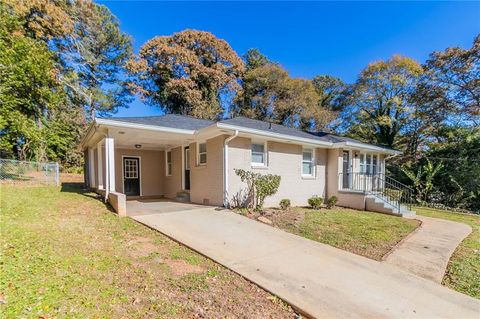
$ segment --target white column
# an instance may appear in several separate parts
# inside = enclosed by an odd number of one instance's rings
[[[89,175],[89,187],[93,188],[94,186],[95,188],[95,175],[94,156],[94,149],[92,148],[88,148],[88,157],[89,169],[88,167]]]
[[[106,180],[106,185],[109,192],[115,192],[115,162],[114,143],[114,139],[110,137],[106,137],[105,140],[106,162],[107,169],[106,172],[107,177]]]
[[[98,183],[97,188],[100,189],[104,189],[103,178],[103,174],[102,147],[102,141],[100,141],[97,145],[97,169]]]

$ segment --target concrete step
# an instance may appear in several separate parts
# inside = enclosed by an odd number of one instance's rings
[[[175,200],[181,202],[190,202],[190,193],[186,191],[181,191],[176,194]]]
[[[381,196],[377,195],[366,195],[366,202],[367,210],[399,216],[409,218],[415,217],[415,212],[407,209],[408,208],[400,204],[400,210],[398,207],[398,202],[394,201],[389,201]]]

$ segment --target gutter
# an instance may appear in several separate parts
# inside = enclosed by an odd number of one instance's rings
[[[331,147],[335,144],[331,142],[321,141],[313,139],[297,137],[289,135],[282,134],[276,133],[271,133],[260,130],[231,125],[221,123],[217,123],[217,127],[221,129],[228,129],[263,136],[288,140],[289,141],[296,141],[302,143]]]
[[[239,132],[238,130],[235,130],[233,135],[225,139],[224,144],[224,167],[223,174],[224,178],[223,185],[224,190],[223,194],[223,201],[224,207],[228,207],[229,206],[228,199],[228,181],[229,183],[228,176],[229,169],[228,166],[228,143],[232,140],[238,136]]]
[[[346,141],[347,142],[343,142],[335,143],[335,148],[341,148],[344,146],[354,148],[364,149],[378,151],[391,154],[394,156],[401,154],[402,154],[402,152],[395,150],[382,147],[374,145],[358,143],[354,142]]]

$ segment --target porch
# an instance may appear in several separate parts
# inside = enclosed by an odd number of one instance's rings
[[[415,215],[411,210],[414,203],[413,190],[400,182],[384,174],[380,173],[375,174],[366,172],[357,173],[357,172],[338,173],[339,194],[342,196],[351,196],[355,197],[356,193],[364,199],[365,210],[369,210],[384,213],[396,215],[404,217],[411,217]]]

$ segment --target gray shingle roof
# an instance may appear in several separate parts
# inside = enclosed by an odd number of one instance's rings
[[[193,117],[171,114],[159,116],[135,117],[109,117],[104,119],[122,122],[134,123],[137,124],[158,126],[163,127],[183,129],[190,130],[197,130],[211,125],[215,123],[215,122],[209,120],[199,119]]]
[[[310,132],[277,124],[246,118],[241,116],[217,122],[220,123],[252,129],[294,137],[300,138],[311,139],[325,142],[340,143],[349,141],[367,145],[374,145],[350,138],[343,137],[326,132]],[[214,121],[199,119],[189,116],[170,114],[159,116],[133,117],[113,117],[103,118],[109,120],[146,125],[191,130],[198,130],[209,126],[215,124]]]
[[[311,139],[327,142],[338,143],[349,141],[363,144],[368,145],[372,145],[351,138],[343,137],[326,132],[310,132],[277,124],[271,124],[267,122],[258,120],[251,119],[243,117],[235,117],[235,118],[224,120],[219,122],[221,123],[249,128],[267,132],[280,134],[295,137]]]

